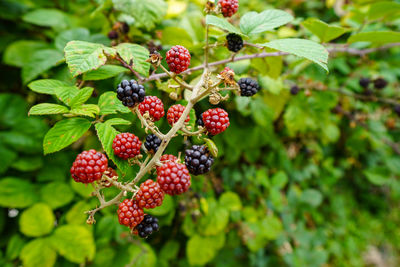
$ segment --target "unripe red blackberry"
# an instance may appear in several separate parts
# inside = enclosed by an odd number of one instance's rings
[[[375,89],[376,89],[380,90],[385,88],[388,84],[387,80],[386,80],[382,78],[378,78],[374,80],[374,85]]]
[[[143,85],[139,85],[135,80],[124,80],[118,85],[117,90],[117,98],[121,101],[123,105],[129,107],[133,107],[134,105],[143,101],[145,96],[145,89]]]
[[[164,193],[161,189],[160,185],[156,182],[150,179],[148,179],[143,183],[141,184],[139,189],[135,197],[140,208],[152,209],[162,204],[164,197]]]
[[[243,41],[242,37],[240,35],[233,33],[229,33],[226,37],[228,50],[236,53],[242,49],[244,44]]]
[[[157,97],[155,96],[147,96],[143,99],[145,100],[139,104],[138,108],[141,114],[143,115],[147,112],[148,112],[153,121],[157,121],[161,119],[165,114],[163,102]]]
[[[244,96],[249,97],[255,95],[260,89],[258,82],[250,78],[241,78],[238,82],[239,88],[240,86],[241,96]]]
[[[168,162],[157,168],[157,181],[161,188],[166,194],[173,195],[178,195],[183,193],[187,191],[191,184],[191,178],[188,170],[184,164],[172,162]]]
[[[119,207],[117,211],[119,222],[122,225],[132,228],[136,227],[144,218],[144,214],[143,209],[138,206],[137,202],[131,199],[124,199],[119,205]]]
[[[190,64],[191,57],[189,51],[184,47],[179,45],[175,45],[177,46],[173,46],[167,53],[166,56],[166,60],[170,70],[171,71],[177,74],[178,74],[186,70]]]
[[[180,104],[177,104],[170,107],[167,112],[167,119],[169,124],[172,125],[176,123],[184,112],[185,108],[184,106]],[[185,123],[189,122],[190,120],[190,116],[188,115],[185,121]]]
[[[178,162],[178,158],[176,156],[169,154],[165,154],[161,156],[160,161],[163,164],[170,162],[174,162],[174,163]],[[157,166],[156,169],[159,170],[157,169],[161,166]]]
[[[112,147],[114,151],[115,155],[123,159],[133,158],[140,154],[140,150],[142,143],[139,139],[138,137],[131,133],[119,133],[121,134],[117,134],[113,141],[113,143]]]
[[[204,126],[211,135],[216,135],[226,130],[227,128],[230,124],[228,114],[226,111],[220,108],[213,108],[215,109],[210,109],[204,112],[202,116],[204,124]]]
[[[77,156],[70,170],[71,175],[73,179],[77,182],[86,183],[90,183],[94,181],[100,180],[103,174],[107,170],[108,161],[105,155],[93,149],[88,151],[84,151]]]
[[[224,17],[230,17],[236,13],[239,7],[238,0],[219,0],[218,3],[221,9],[221,11]]]
[[[159,229],[159,225],[158,220],[157,218],[150,215],[145,215],[143,220],[140,224],[136,226],[136,230],[138,231],[138,235],[142,238],[146,238],[154,232],[158,231]]]
[[[191,174],[198,175],[200,175],[209,172],[214,161],[214,159],[206,146],[193,145],[191,148],[186,150],[185,153],[185,164]]]

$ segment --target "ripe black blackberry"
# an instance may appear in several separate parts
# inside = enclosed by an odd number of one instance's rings
[[[141,223],[136,226],[136,230],[138,231],[138,235],[142,238],[146,238],[154,232],[158,231],[159,229],[158,219],[150,215],[145,215],[144,218]]]
[[[214,159],[210,154],[209,149],[205,146],[193,145],[192,148],[186,150],[185,153],[185,162],[186,166],[191,174],[198,175],[200,175],[208,172],[210,169],[214,161]]]
[[[292,95],[297,95],[299,93],[300,89],[297,85],[295,85],[291,87],[290,92]]]
[[[142,102],[144,100],[145,94],[145,89],[143,85],[139,85],[135,80],[124,80],[118,85],[117,90],[117,96],[124,106],[131,107],[138,103]]]
[[[398,104],[394,106],[394,111],[399,117],[400,115],[400,104]]]
[[[204,127],[204,123],[202,118],[203,114],[204,113],[201,113],[197,120],[197,125],[203,127]]]
[[[381,78],[378,78],[374,80],[374,85],[375,89],[376,89],[380,90],[385,88],[388,84],[388,83],[385,79]]]
[[[243,40],[241,36],[237,34],[233,33],[231,33],[226,36],[226,37],[228,48],[229,51],[236,52],[240,51],[243,47]]]
[[[146,140],[144,144],[146,148],[149,152],[153,154],[157,152],[158,149],[161,144],[162,140],[155,135],[153,134],[149,134],[146,138]]]
[[[247,97],[255,95],[260,89],[258,82],[250,78],[241,78],[238,82],[239,88],[240,86],[241,96],[247,96]]]
[[[370,79],[366,77],[362,77],[361,79],[360,77],[359,84],[360,86],[364,88],[368,88],[370,81]]]
[[[109,39],[114,40],[114,39],[118,39],[119,35],[117,31],[113,30],[112,29],[109,33],[108,31],[108,35],[107,35]]]

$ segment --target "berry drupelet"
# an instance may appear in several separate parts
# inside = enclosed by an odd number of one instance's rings
[[[124,80],[118,85],[117,90],[117,96],[124,106],[131,107],[143,101],[144,101],[145,95],[145,90],[143,86],[138,84],[135,80]]]
[[[208,148],[205,146],[193,145],[191,148],[186,150],[185,153],[185,164],[191,174],[198,175],[200,175],[209,172],[214,161],[214,159],[210,154]]]

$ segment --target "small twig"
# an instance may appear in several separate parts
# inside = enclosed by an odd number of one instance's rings
[[[118,55],[117,55],[115,59],[119,61],[124,67],[129,69],[137,78],[139,83],[143,83],[145,80],[146,79],[142,77],[138,72],[133,69],[131,65],[130,65],[126,62]]]
[[[180,80],[180,79],[177,78],[176,74],[168,71],[164,66],[160,64],[160,66],[159,66],[165,73],[168,76],[178,83],[181,87],[186,88],[190,90],[193,90],[193,87],[185,82]]]
[[[104,198],[103,197],[100,192],[100,190],[96,184],[94,183],[92,183],[93,189],[94,187],[94,192],[96,195],[100,203],[100,204],[104,204],[105,202]]]
[[[146,129],[148,129],[159,138],[162,140],[164,137],[164,136],[160,131],[155,125],[149,125],[148,121],[143,117],[139,110],[137,106],[133,108],[131,108],[131,112],[132,111],[137,115],[141,122],[143,126],[145,126]]]
[[[181,130],[184,134],[182,135],[189,136],[195,136],[206,132],[206,129],[204,128],[202,128],[194,132],[189,131],[189,130],[184,127],[182,127]]]

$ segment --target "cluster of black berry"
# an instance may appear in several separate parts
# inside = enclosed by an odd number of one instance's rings
[[[144,218],[141,223],[136,226],[136,230],[138,231],[138,235],[142,238],[146,238],[154,232],[158,231],[159,229],[158,219],[157,218],[150,215],[145,215]]]
[[[387,80],[386,80],[383,78],[377,78],[373,80],[367,77],[363,77],[359,79],[359,84],[364,90],[364,94],[368,95],[372,95],[373,93],[371,89],[370,88],[370,84],[373,84],[374,88],[378,90],[381,90],[385,88],[388,84]]]
[[[128,107],[133,107],[134,105],[143,101],[145,97],[145,88],[134,80],[124,80],[118,85],[117,92],[117,96],[120,101],[122,101],[122,104]]]

